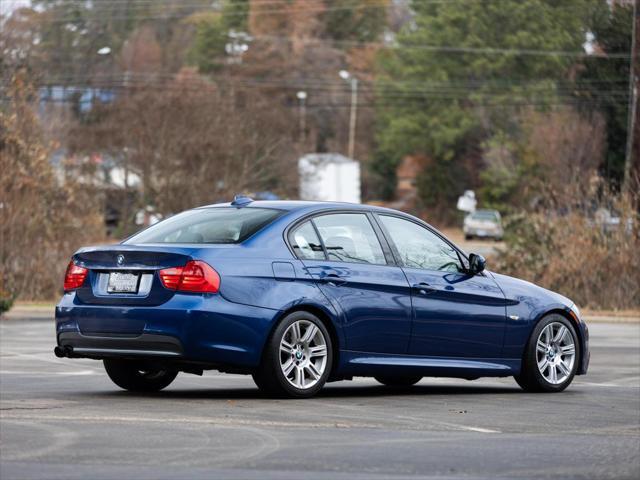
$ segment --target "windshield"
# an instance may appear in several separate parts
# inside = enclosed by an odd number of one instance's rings
[[[215,244],[227,244],[240,243],[271,222],[284,212],[280,210],[257,208],[246,208],[220,207],[218,208],[205,208],[186,211],[169,218],[138,233],[123,243],[127,244],[164,243],[192,243]]]

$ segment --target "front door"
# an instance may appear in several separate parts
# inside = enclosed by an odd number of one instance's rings
[[[410,220],[390,215],[378,215],[378,219],[403,266],[408,281],[411,286],[414,319],[409,354],[424,356],[499,358],[502,353],[506,318],[505,297],[489,273],[471,275],[467,273],[456,250],[446,241],[430,229]]]
[[[388,263],[380,241],[366,213],[350,213],[321,214],[297,227],[290,235],[290,241],[297,254],[322,291],[340,314],[340,321],[346,338],[348,350],[375,353],[407,354],[412,318],[410,289],[405,276],[401,269]]]

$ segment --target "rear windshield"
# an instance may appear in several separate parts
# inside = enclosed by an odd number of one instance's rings
[[[484,220],[497,221],[498,219],[497,213],[493,211],[477,211],[472,214],[472,218],[478,220]]]
[[[257,208],[247,208],[220,207],[190,210],[171,217],[138,233],[126,240],[125,244],[164,243],[227,244],[240,243],[284,213],[280,210]]]

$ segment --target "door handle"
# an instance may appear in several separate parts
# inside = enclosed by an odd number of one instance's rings
[[[344,278],[336,274],[327,274],[320,277],[320,280],[324,282],[325,283],[331,284],[335,286],[341,285],[347,282],[348,281]]]
[[[413,285],[413,289],[417,291],[419,294],[424,295],[437,291],[438,289],[425,282],[421,282]]]

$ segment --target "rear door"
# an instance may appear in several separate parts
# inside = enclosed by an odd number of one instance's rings
[[[403,354],[407,352],[411,326],[411,305],[409,285],[401,269],[394,265],[391,254],[385,242],[381,240],[368,214],[361,212],[340,212],[342,213],[321,214],[299,225],[290,232],[289,237],[291,245],[309,273],[340,314],[344,333],[347,340],[346,349],[363,352]]]
[[[409,353],[422,356],[470,357],[496,358],[501,356],[506,320],[505,298],[501,290],[489,274],[471,275],[467,273],[456,250],[446,241],[434,232],[420,224],[398,216],[380,214],[377,217],[411,285],[414,320]]]

